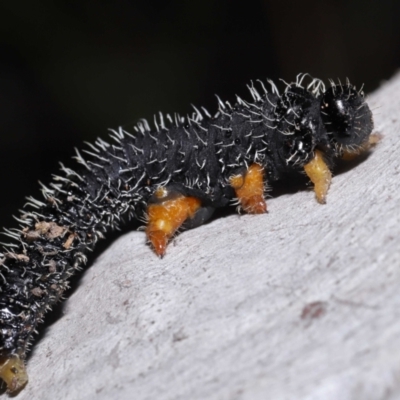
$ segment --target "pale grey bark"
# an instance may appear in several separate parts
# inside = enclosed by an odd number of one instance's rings
[[[268,201],[269,214],[259,216],[230,216],[179,235],[162,261],[145,245],[144,232],[132,232],[113,243],[89,268],[65,307],[65,314],[51,326],[36,347],[28,366],[30,382],[17,399],[150,399],[252,399],[400,399],[400,74],[368,98],[374,112],[376,131],[385,136],[370,156],[334,177],[326,205],[318,205],[311,191],[306,190],[273,198]]]

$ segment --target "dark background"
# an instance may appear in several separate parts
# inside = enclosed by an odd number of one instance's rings
[[[11,217],[24,203],[24,195],[39,196],[38,181],[49,182],[52,173],[58,173],[58,161],[71,164],[74,146],[80,147],[83,141],[106,135],[107,128],[122,125],[128,128],[141,117],[151,119],[157,111],[186,113],[191,111],[190,104],[203,105],[211,111],[216,109],[215,93],[228,100],[233,100],[236,93],[247,97],[246,83],[251,79],[282,78],[291,82],[299,72],[307,72],[319,78],[348,78],[358,86],[365,82],[365,91],[370,92],[395,73],[400,64],[400,2],[385,0],[370,2],[363,0],[299,1],[275,0],[241,1],[215,0],[161,1],[157,2],[119,0],[111,2],[90,0],[68,1],[2,1],[0,8],[0,226],[15,225]]]

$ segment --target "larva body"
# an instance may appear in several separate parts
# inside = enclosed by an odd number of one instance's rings
[[[248,102],[239,98],[233,107],[219,100],[219,111],[212,117],[205,109],[185,118],[160,115],[155,121],[153,130],[144,119],[135,128],[135,132],[129,133],[121,128],[111,134],[111,144],[99,139],[86,150],[77,151],[76,159],[80,165],[76,170],[62,166],[62,174],[54,177],[53,182],[42,188],[44,199],[40,201],[30,198],[18,219],[21,228],[5,231],[13,241],[4,245],[0,257],[0,376],[6,383],[10,391],[18,390],[27,382],[24,360],[35,329],[47,310],[59,300],[68,284],[69,277],[86,262],[86,255],[106,231],[119,225],[123,219],[147,219],[146,235],[160,257],[165,253],[167,242],[180,226],[195,227],[209,218],[215,208],[224,207],[235,198],[244,211],[254,213],[266,212],[264,194],[265,184],[274,182],[295,171],[306,173],[314,184],[317,200],[323,204],[330,182],[330,169],[336,157],[357,154],[371,145],[372,115],[361,91],[357,92],[352,85],[333,84],[326,90],[321,80],[313,79],[307,87],[302,86],[305,75],[299,75],[296,82],[287,85],[281,96],[273,83],[271,93],[260,83],[260,92],[253,85],[249,88],[254,102]]]

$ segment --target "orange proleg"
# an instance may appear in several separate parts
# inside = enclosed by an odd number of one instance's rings
[[[168,242],[180,226],[189,218],[193,218],[196,212],[201,207],[201,202],[199,199],[192,197],[186,197],[182,195],[171,196],[175,198],[169,198],[166,188],[159,188],[155,194],[156,199],[162,200],[155,204],[150,204],[147,209],[148,219],[146,230],[146,234],[153,247],[156,254],[161,257],[165,254]],[[162,201],[163,196],[167,198],[166,200]]]
[[[253,214],[258,214],[265,213],[267,209],[266,203],[264,197],[264,191],[263,168],[258,164],[252,164],[244,174],[233,175],[230,179],[230,183],[234,190],[241,206],[244,211]]]
[[[17,392],[27,384],[28,378],[24,362],[18,355],[13,355],[6,357],[0,356],[0,378],[5,382],[7,386],[7,390],[11,393]]]

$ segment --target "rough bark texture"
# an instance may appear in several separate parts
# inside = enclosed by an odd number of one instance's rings
[[[49,327],[44,338],[38,343],[28,364],[30,384],[18,395],[18,399],[171,399],[400,399],[400,247],[399,243],[400,231],[400,74],[368,98],[374,112],[375,130],[385,137],[369,156],[340,170],[334,178],[325,206],[318,205],[311,190],[284,194],[268,200],[269,213],[261,216],[230,216],[179,235],[163,260],[159,260],[145,243],[144,232],[132,232],[113,243],[90,267],[67,302],[64,315]]]

